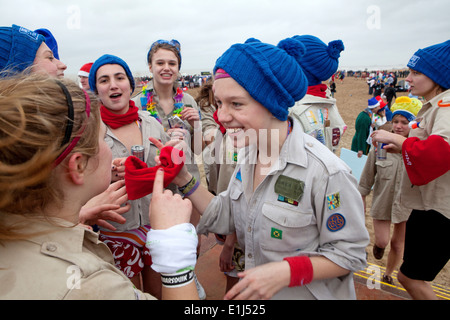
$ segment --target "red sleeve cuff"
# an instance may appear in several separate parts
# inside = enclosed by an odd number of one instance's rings
[[[289,263],[291,272],[291,277],[289,287],[301,286],[310,283],[313,279],[313,267],[310,258],[306,256],[297,256],[295,257],[287,257],[283,259]]]
[[[403,158],[408,176],[413,185],[424,185],[446,173],[446,172],[450,170],[450,144],[440,136],[436,135],[430,135],[426,140],[421,140],[416,137],[407,138],[403,144],[402,149]]]

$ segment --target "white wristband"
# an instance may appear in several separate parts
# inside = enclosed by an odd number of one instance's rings
[[[168,274],[174,274],[186,270],[194,270],[197,258],[197,249],[198,239],[195,227],[189,223],[183,223],[164,230],[157,230],[151,229],[147,234],[147,241],[146,245],[149,249],[152,260],[152,269],[159,273]]]

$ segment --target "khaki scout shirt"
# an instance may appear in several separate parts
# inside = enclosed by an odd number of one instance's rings
[[[197,227],[199,233],[213,232],[220,234],[229,234],[236,230],[239,244],[245,252],[245,267],[249,269],[269,262],[280,261],[285,257],[302,255],[313,256],[324,256],[343,268],[354,271],[364,268],[366,261],[365,249],[369,242],[369,236],[366,229],[362,200],[357,188],[356,181],[347,165],[334,155],[322,144],[302,131],[298,122],[294,120],[293,129],[282,147],[278,161],[272,165],[270,172],[253,193],[253,174],[256,161],[256,146],[252,145],[240,150],[237,165],[227,190],[214,197],[205,211]],[[314,281],[306,286],[283,289],[275,295],[273,299],[356,299],[352,274],[343,277]]]
[[[145,149],[144,160],[149,167],[155,166],[155,157],[158,153],[159,149],[147,139],[150,137],[160,140],[164,143],[170,139],[159,122],[146,112],[139,110],[140,126],[142,134],[143,145]],[[151,194],[139,199],[130,201],[131,207],[129,211],[123,214],[123,216],[126,220],[125,224],[122,224],[111,221],[108,222],[117,228],[116,232],[121,232],[138,228],[141,226],[150,224],[149,219],[149,207],[151,198]],[[112,132],[108,126],[105,141],[111,149],[113,159],[127,157],[131,155],[129,151],[125,146]],[[172,186],[173,191],[176,190],[176,186]]]
[[[346,124],[340,115],[336,103],[336,99],[331,97],[323,98],[307,94],[304,98],[296,102],[294,106],[290,110],[290,115],[298,120],[303,129],[304,132],[315,137],[327,146],[330,150],[334,152],[338,149],[341,138],[346,128]],[[328,121],[320,117],[325,117],[327,111],[328,113]],[[323,133],[323,137],[319,136]]]
[[[405,169],[402,182],[401,203],[410,209],[425,210],[433,210],[437,211],[446,217],[450,219],[450,171],[425,185],[421,186],[412,186]],[[450,143],[450,107],[439,107],[437,102],[441,101],[445,104],[450,104],[450,90],[447,90],[423,105],[415,120],[420,121],[420,128],[410,130],[410,137],[417,137],[421,140],[425,140],[431,135],[436,135],[440,136],[445,140]]]
[[[377,160],[375,150],[373,147],[369,153],[360,179],[358,189],[363,197],[369,195],[373,186],[373,193],[371,209],[371,217],[378,220],[388,220],[397,223],[403,222],[407,220],[412,210],[405,207],[400,204],[400,187],[404,166],[401,153],[387,153],[387,160]]]
[[[55,219],[50,222],[41,217],[27,218],[9,215],[2,218],[8,223],[22,225],[27,234],[39,233],[25,240],[2,241],[0,247],[0,299],[42,299],[46,300],[65,299],[81,299],[85,300],[100,299],[154,299],[151,295],[138,291],[124,274],[114,266],[113,256],[105,244],[98,240],[98,235],[92,231],[60,219]]]

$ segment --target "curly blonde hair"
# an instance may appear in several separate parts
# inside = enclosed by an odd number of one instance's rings
[[[0,191],[0,214],[12,213],[17,214],[25,214],[43,212],[48,204],[62,201],[63,194],[59,189],[54,174],[55,161],[75,137],[80,135],[81,129],[84,125],[84,131],[75,147],[70,153],[79,152],[85,156],[86,161],[97,154],[99,149],[98,142],[100,116],[98,103],[95,97],[90,97],[91,103],[91,113],[89,118],[86,113],[86,99],[85,94],[74,81],[56,79],[38,75],[22,75],[0,78]],[[68,101],[61,84],[66,88],[73,102],[73,126],[69,141],[63,144],[65,133],[65,129],[68,125]],[[7,237],[8,232],[0,223],[0,239]],[[63,166],[67,163],[63,160],[59,166]]]

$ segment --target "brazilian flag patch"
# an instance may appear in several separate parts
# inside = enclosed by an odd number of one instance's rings
[[[282,238],[282,230],[277,229],[275,228],[271,228],[271,236],[272,238],[281,240]]]

